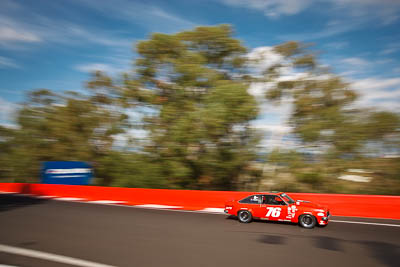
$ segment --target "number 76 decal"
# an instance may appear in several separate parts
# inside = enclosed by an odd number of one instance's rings
[[[271,217],[269,216],[275,217],[279,217],[281,212],[281,208],[279,208],[267,207],[268,211],[266,215],[266,217]]]

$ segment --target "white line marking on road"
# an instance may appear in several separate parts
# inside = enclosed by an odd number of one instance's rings
[[[77,266],[86,267],[115,267],[115,266],[98,263],[70,257],[54,254],[43,252],[27,249],[10,246],[0,244],[0,251],[11,254],[15,254],[23,256],[42,259],[44,260]]]
[[[346,223],[359,224],[374,225],[383,226],[400,227],[400,225],[392,224],[377,223],[367,222],[351,221],[332,220],[329,221],[332,222]]]
[[[87,201],[88,203],[101,204],[119,204],[128,203],[125,201],[121,201],[105,200],[95,200],[93,201]]]
[[[225,214],[224,210],[226,209],[223,208],[205,208],[201,210],[199,210],[203,212],[216,213],[220,213]]]
[[[67,197],[66,197],[57,197],[52,199],[55,199],[53,200],[68,201],[81,201],[85,199],[81,198]]]
[[[181,206],[170,206],[166,205],[152,204],[143,204],[141,205],[135,205],[135,207],[147,208],[160,209],[175,209],[184,208]]]

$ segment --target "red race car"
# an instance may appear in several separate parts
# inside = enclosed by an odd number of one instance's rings
[[[243,223],[247,223],[251,222],[253,218],[275,221],[283,221],[296,223],[305,228],[313,228],[316,224],[323,226],[327,225],[330,217],[330,212],[328,208],[307,201],[299,200],[294,200],[285,193],[281,192],[277,193],[262,193],[251,195],[240,200],[236,200],[228,201],[225,205],[225,213],[232,215],[237,216],[239,221]]]

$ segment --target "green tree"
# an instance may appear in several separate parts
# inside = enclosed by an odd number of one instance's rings
[[[249,121],[257,117],[258,109],[254,97],[247,92],[249,84],[242,75],[245,70],[245,58],[246,48],[236,39],[232,37],[232,28],[227,25],[212,27],[198,27],[193,30],[174,34],[154,33],[148,40],[139,42],[137,46],[138,56],[135,72],[130,75],[125,75],[123,83],[118,85],[105,76],[99,76],[88,84],[95,90],[105,88],[120,90],[121,103],[134,107],[138,110],[145,108],[151,110],[150,115],[146,116],[143,127],[147,130],[150,143],[143,150],[172,187],[186,188],[234,189],[238,178],[254,155],[256,140],[249,126]]]
[[[18,112],[15,128],[0,127],[0,179],[12,178],[18,181],[37,181],[41,161],[54,160],[79,160],[91,162],[95,167],[98,184],[116,186],[170,188],[235,190],[257,186],[261,175],[260,164],[255,164],[260,136],[250,126],[250,122],[258,116],[257,100],[247,91],[251,82],[268,83],[267,99],[278,102],[284,97],[291,97],[294,108],[289,122],[293,128],[293,132],[305,146],[325,153],[316,161],[300,151],[282,150],[271,153],[267,160],[276,166],[269,178],[275,188],[308,191],[344,191],[359,190],[372,193],[378,192],[399,193],[399,177],[398,159],[380,159],[364,156],[372,148],[400,151],[399,115],[395,113],[353,108],[357,96],[348,83],[319,64],[317,55],[305,45],[297,42],[288,42],[275,47],[274,51],[282,55],[282,61],[264,70],[262,78],[254,71],[254,63],[249,61],[246,49],[240,41],[234,38],[232,28],[226,25],[211,27],[198,27],[192,30],[173,34],[154,33],[146,40],[139,42],[136,47],[137,55],[133,70],[118,77],[110,77],[102,72],[96,72],[87,84],[87,91],[82,94],[71,92],[57,94],[49,90],[37,90],[30,93]],[[361,168],[365,163],[377,178],[374,185],[360,189],[349,189],[332,183],[332,179],[348,168]],[[145,130],[145,136],[142,141],[128,130],[135,129]],[[294,79],[284,79],[285,73],[289,68],[299,75]],[[283,171],[279,177],[278,169]]]
[[[352,105],[358,96],[350,85],[339,76],[331,73],[319,64],[316,55],[304,45],[296,42],[289,42],[275,47],[275,51],[284,57],[283,61],[265,70],[265,81],[275,84],[267,93],[267,100],[278,101],[285,96],[293,98],[294,109],[289,122],[294,127],[294,133],[307,145],[312,145],[321,147],[326,146],[332,147],[330,151],[337,156],[342,156],[346,154],[356,154],[369,140],[382,139],[385,135],[395,132],[398,124],[398,114],[387,112],[372,112],[366,109],[357,109]],[[291,68],[294,72],[303,73],[302,77],[291,80],[282,80],[280,73],[284,68]]]
[[[0,142],[7,154],[2,153],[0,157],[3,166],[7,166],[3,170],[3,176],[9,176],[20,181],[36,181],[39,174],[40,165],[41,161],[62,160],[79,160],[91,162],[96,165],[96,161],[106,156],[112,151],[113,141],[113,136],[123,132],[125,126],[126,115],[120,113],[107,108],[105,103],[110,103],[114,100],[108,96],[100,101],[95,95],[84,96],[76,93],[70,93],[59,95],[44,89],[31,92],[28,99],[22,106],[18,113],[17,120],[18,129],[9,129],[4,133],[3,142]],[[105,174],[104,184],[108,184],[107,175]]]
[[[387,153],[391,150],[398,153],[400,149],[399,142],[400,133],[399,114],[392,112],[377,111],[371,107],[359,108],[353,105],[358,96],[348,83],[339,76],[333,74],[319,64],[316,55],[304,45],[296,42],[289,42],[275,47],[275,51],[283,56],[283,60],[264,71],[265,76],[261,81],[270,83],[272,88],[266,94],[267,99],[277,102],[284,97],[291,97],[294,109],[288,121],[293,128],[293,132],[303,145],[321,153],[316,162],[307,164],[302,168],[291,170],[300,182],[317,186],[320,191],[323,187],[324,175],[327,183],[324,190],[330,191],[333,187],[344,192],[363,192],[370,193],[383,192],[392,194],[400,191],[400,184],[389,180],[387,178],[398,176],[397,159],[378,159],[380,153]],[[373,182],[367,186],[355,186],[349,191],[344,187],[340,185],[336,187],[337,177],[351,168],[368,169],[374,176]],[[302,73],[295,79],[283,81],[281,73],[289,68],[296,74]],[[372,148],[373,153],[366,154]]]

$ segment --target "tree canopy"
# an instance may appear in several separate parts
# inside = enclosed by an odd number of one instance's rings
[[[173,34],[155,33],[136,44],[136,57],[132,70],[114,77],[100,71],[93,73],[83,93],[67,92],[61,93],[46,89],[40,89],[30,92],[25,103],[20,104],[14,128],[0,127],[0,180],[37,181],[41,162],[55,160],[77,160],[91,162],[95,168],[96,184],[116,186],[224,190],[263,190],[263,184],[275,184],[271,189],[339,192],[383,192],[388,185],[394,190],[385,193],[395,193],[400,191],[398,159],[383,159],[376,155],[378,151],[400,151],[399,132],[400,119],[398,113],[354,106],[358,96],[350,84],[318,62],[318,56],[310,46],[292,41],[275,46],[272,51],[281,57],[280,61],[261,71],[254,71],[254,61],[248,57],[249,50],[235,36],[230,25],[208,26],[204,26]],[[250,123],[259,116],[258,100],[248,90],[251,83],[261,83],[267,87],[265,98],[273,104],[284,98],[291,99],[293,109],[288,123],[293,129],[291,134],[304,148],[311,148],[319,157],[311,160],[302,150],[263,148],[258,145],[263,136]],[[359,188],[337,182],[337,177],[347,169],[364,167],[376,174],[375,182],[368,187]],[[272,174],[266,174],[267,165],[272,166]],[[261,155],[268,150],[267,162],[261,163],[266,158]],[[292,75],[288,78],[288,69]]]
[[[246,49],[239,40],[232,38],[232,30],[227,24],[216,27],[197,27],[196,29],[175,34],[154,33],[148,40],[139,42],[137,48],[136,73],[125,78],[119,87],[125,97],[125,101],[135,108],[146,107],[152,110],[151,115],[145,117],[143,128],[148,131],[149,144],[143,150],[155,163],[172,186],[182,188],[233,189],[237,178],[248,164],[254,158],[255,138],[248,123],[258,115],[258,108],[254,97],[247,92],[249,83],[239,75],[244,66]],[[100,81],[104,77],[98,77],[89,84],[96,89],[105,87]],[[115,84],[109,84],[108,88],[113,89]]]

